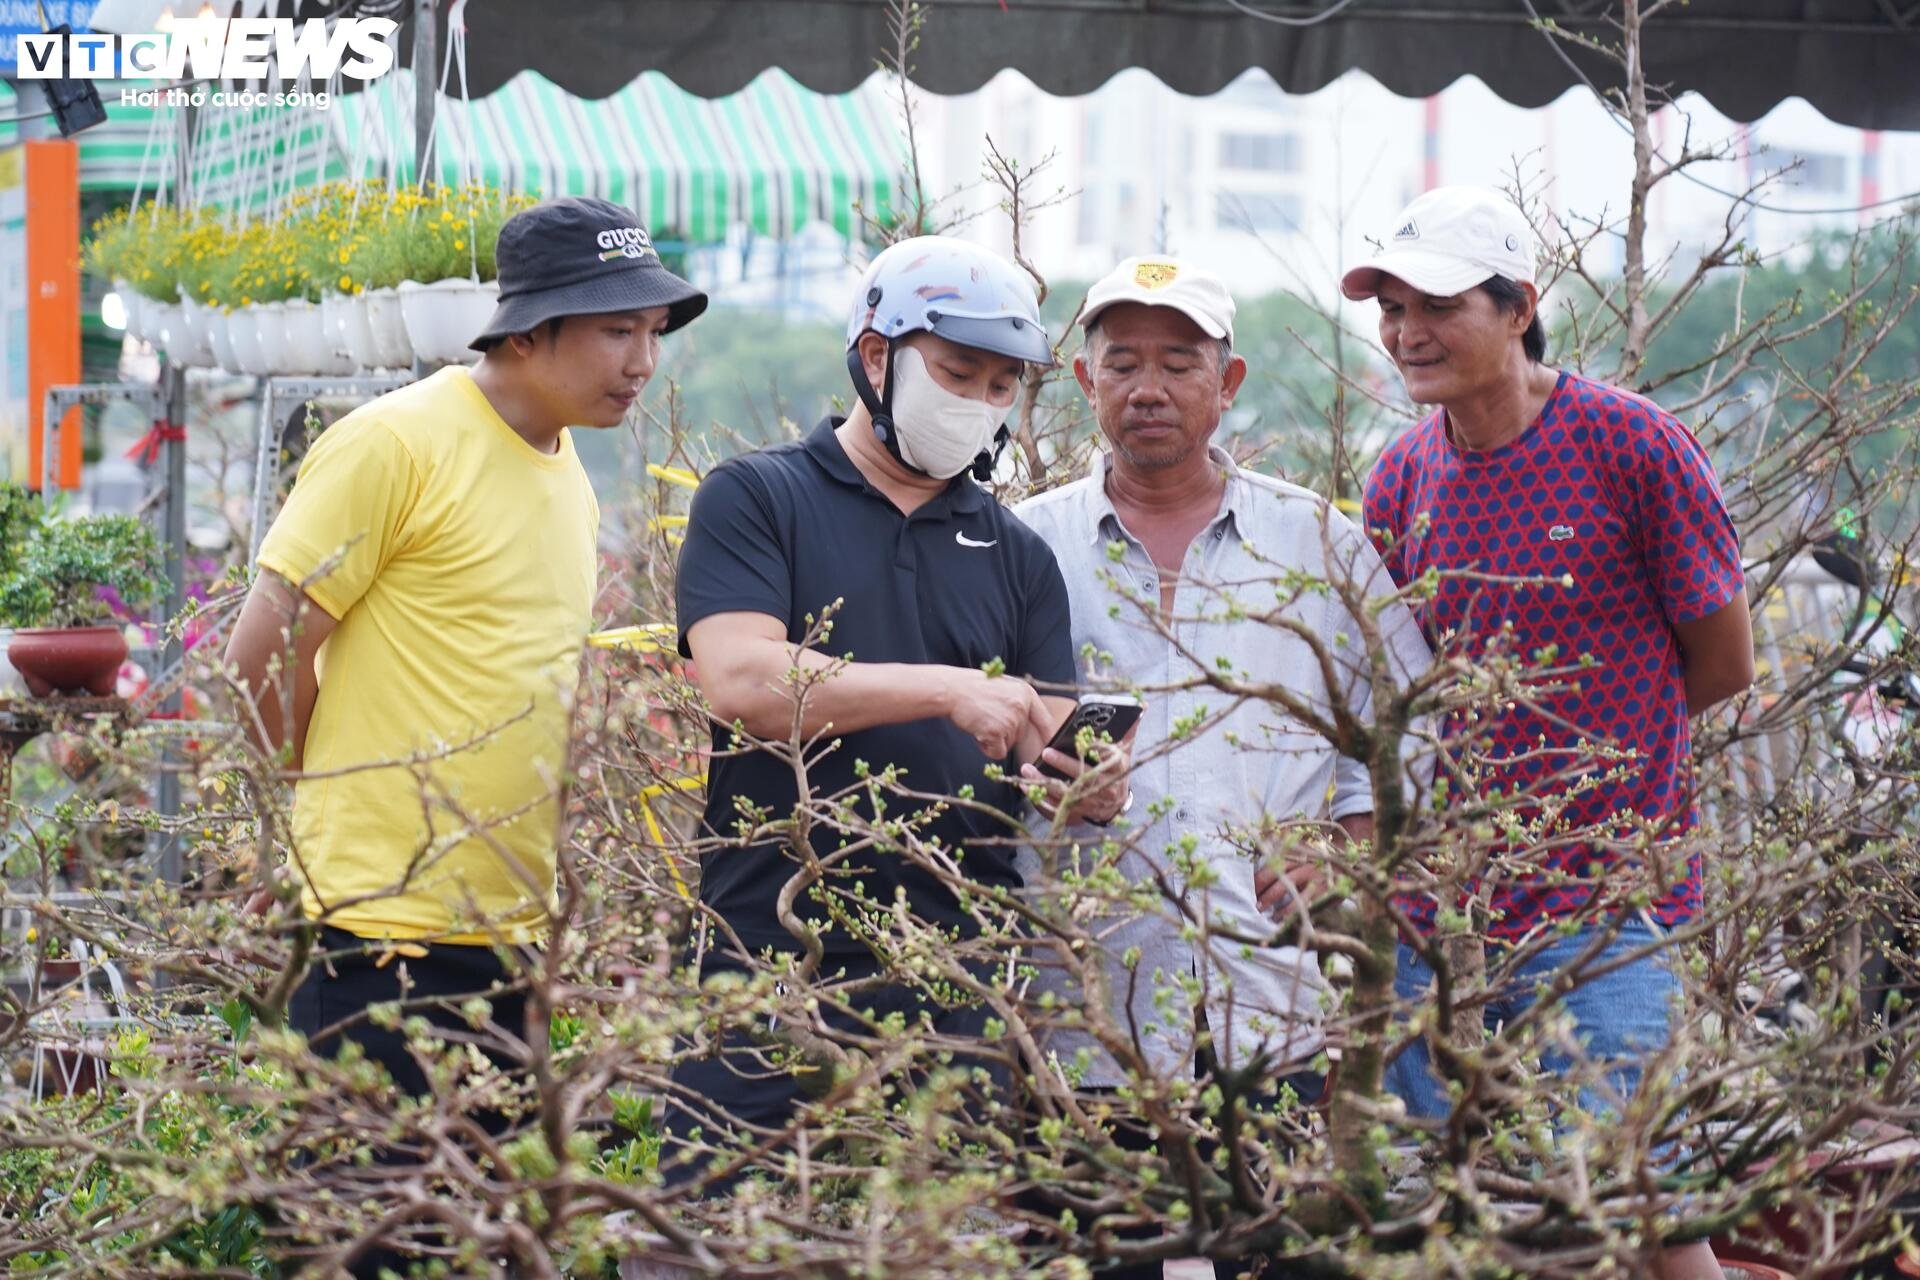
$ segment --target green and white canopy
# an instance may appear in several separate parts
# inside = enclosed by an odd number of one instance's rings
[[[851,235],[859,228],[856,207],[877,218],[889,211],[905,158],[904,143],[883,91],[871,85],[837,96],[812,93],[781,70],[771,68],[736,94],[708,100],[681,89],[662,73],[648,71],[617,92],[599,100],[575,97],[534,72],[519,75],[491,95],[468,103],[442,96],[431,163],[440,182],[474,180],[540,195],[593,195],[632,206],[658,238],[716,242],[736,223],[763,234],[781,238],[816,220]],[[397,181],[413,181],[414,97],[410,74],[403,69],[340,101],[329,111],[337,144],[355,173],[383,173]]]
[[[814,93],[775,68],[732,95],[708,100],[681,89],[660,72],[647,72],[605,99],[579,99],[530,71],[474,102],[442,95],[431,164],[440,182],[479,181],[540,196],[595,195],[634,207],[657,237],[705,244],[721,240],[737,224],[780,239],[815,221],[855,235],[861,214],[883,219],[891,209],[905,158],[904,142],[883,90],[874,84],[834,96]],[[196,117],[190,196],[197,202],[266,212],[292,191],[329,179],[375,175],[410,184],[415,178],[412,76],[400,68],[360,93],[332,96],[329,107],[202,107]],[[101,83],[110,120],[79,135],[82,188],[156,190],[170,175],[177,108],[121,105],[121,84]],[[11,93],[0,81],[0,115],[11,106]]]

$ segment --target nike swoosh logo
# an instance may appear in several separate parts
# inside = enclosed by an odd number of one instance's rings
[[[970,538],[962,531],[956,531],[956,541],[959,545],[972,548],[987,548],[997,545],[997,540],[978,541]]]

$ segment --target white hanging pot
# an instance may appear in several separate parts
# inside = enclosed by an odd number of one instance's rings
[[[273,372],[263,338],[263,330],[267,323],[260,306],[256,305],[228,312],[228,334],[236,360],[237,371],[255,376],[267,376]]]
[[[419,359],[439,363],[472,363],[480,357],[467,346],[485,328],[499,301],[498,281],[480,283],[465,279],[451,279],[422,284],[412,281],[401,281],[398,291],[409,337]]]
[[[231,372],[240,372],[240,366],[230,335],[231,314],[217,307],[209,306],[204,313],[204,320],[215,363],[219,368]]]
[[[337,352],[324,323],[325,317],[319,305],[305,299],[291,299],[280,305],[283,309],[282,331],[285,339],[284,349],[289,372],[312,375],[337,376],[352,373],[352,362]]]
[[[141,342],[149,341],[152,300],[145,295],[131,289],[125,296],[127,300],[127,334]]]
[[[398,293],[392,287],[370,290],[360,296],[367,315],[372,343],[377,356],[375,368],[408,368],[414,363],[415,355],[407,330]]]
[[[328,331],[334,335],[334,345],[344,349],[356,368],[380,368],[380,345],[372,340],[372,320],[367,317],[367,297],[363,293],[351,296],[321,298],[321,311],[329,314]]]
[[[209,318],[212,313],[211,309],[196,302],[183,291],[178,306],[179,320],[170,333],[170,342],[166,349],[168,358],[178,364],[205,367],[215,363],[215,355],[211,342]]]
[[[366,326],[364,310],[353,296],[330,293],[322,297],[319,306],[322,330],[331,353],[356,369],[377,368],[371,361],[373,354],[371,332]]]
[[[286,303],[278,301],[253,304],[251,312],[255,319],[262,357],[269,375],[286,375],[308,372],[296,367],[296,362],[288,349],[286,325]]]
[[[182,319],[179,305],[149,300],[145,320],[146,329],[145,340],[156,348],[164,350],[170,348],[182,332]]]
[[[112,287],[114,292],[122,301],[126,317],[125,330],[126,335],[137,340],[143,340],[144,317],[143,296],[136,291],[130,283],[123,279],[114,279]]]

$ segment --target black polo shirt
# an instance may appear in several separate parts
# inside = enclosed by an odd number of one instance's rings
[[[1067,592],[1052,552],[1041,539],[964,474],[907,517],[864,479],[833,433],[840,420],[828,417],[804,439],[731,459],[712,470],[694,496],[678,569],[677,619],[683,656],[688,629],[707,616],[741,610],[784,620],[789,641],[798,644],[826,606],[841,599],[824,653],[857,661],[978,667],[999,658],[1009,673],[1067,689],[1075,679]],[[1025,802],[1016,786],[986,779],[987,760],[971,736],[941,717],[848,732],[808,770],[815,796],[834,796],[857,782],[856,762],[902,770],[901,785],[916,791],[949,796],[970,785],[975,800],[1016,816]],[[700,896],[753,948],[798,946],[776,917],[775,899],[798,865],[780,842],[716,847],[703,858]],[[709,834],[738,840],[742,799],[778,820],[790,816],[797,801],[792,766],[765,750],[732,754],[732,733],[716,726],[704,822]],[[956,855],[967,875],[985,885],[1018,886],[1013,819],[950,806],[921,830]],[[891,904],[899,887],[922,919],[966,927],[953,896],[898,853],[869,848],[848,859],[849,873],[881,904]],[[822,822],[811,832],[817,854],[840,848],[844,838]],[[849,955],[862,947],[837,927],[825,935],[829,951]],[[885,797],[890,820],[918,810],[897,793]],[[821,921],[824,911],[803,899],[806,916]],[[869,820],[872,808],[863,796],[856,808]]]

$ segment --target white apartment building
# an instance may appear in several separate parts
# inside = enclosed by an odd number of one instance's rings
[[[1541,108],[1514,107],[1470,77],[1425,100],[1399,98],[1357,71],[1307,95],[1286,95],[1264,72],[1252,71],[1211,97],[1185,97],[1136,68],[1077,100],[1051,97],[1007,71],[973,94],[946,98],[919,95],[922,164],[937,190],[977,181],[988,142],[1032,165],[1053,154],[1033,194],[1065,191],[1074,197],[1035,216],[1025,248],[1042,270],[1059,279],[1090,279],[1130,252],[1169,251],[1195,258],[1250,295],[1285,287],[1329,298],[1343,264],[1358,258],[1406,201],[1434,184],[1461,182],[1525,185],[1553,214],[1580,222],[1622,219],[1631,166],[1630,137],[1584,88]],[[1650,252],[1683,254],[1715,239],[1742,191],[1765,174],[1794,167],[1758,197],[1762,207],[1740,209],[1742,239],[1765,254],[1789,254],[1818,229],[1856,227],[1895,210],[1856,211],[1855,207],[1920,189],[1920,134],[1872,133],[1832,123],[1795,98],[1748,127],[1728,120],[1691,95],[1654,120],[1656,145],[1666,154],[1724,143],[1728,155],[1657,187],[1650,205]],[[989,212],[965,232],[1006,249],[1005,218]],[[1619,268],[1619,243],[1609,237],[1596,246],[1604,269]],[[976,189],[973,205],[990,203],[990,194]]]

